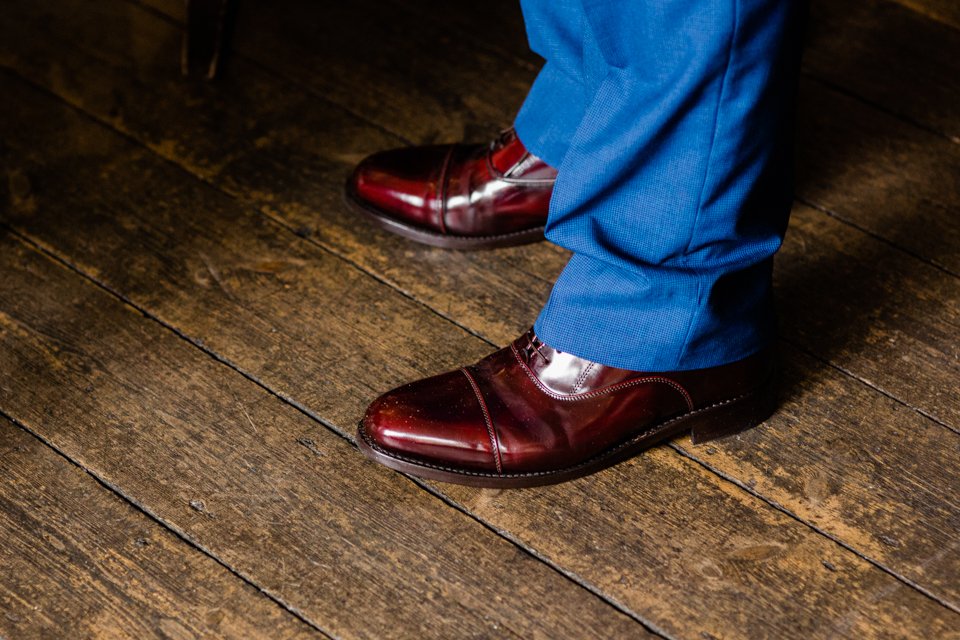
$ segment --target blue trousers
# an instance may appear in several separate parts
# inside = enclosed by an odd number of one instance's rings
[[[531,48],[546,61],[514,123],[520,139],[530,151],[558,169],[546,231],[547,239],[574,252],[534,326],[539,337],[552,347],[605,365],[648,371],[695,369],[723,364],[747,357],[773,341],[775,326],[771,288],[772,259],[782,242],[792,202],[793,120],[804,7],[800,0],[521,0]]]

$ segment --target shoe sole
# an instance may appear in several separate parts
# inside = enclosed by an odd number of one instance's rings
[[[445,249],[468,250],[481,250],[529,244],[544,240],[544,226],[504,234],[484,236],[469,236],[447,235],[429,231],[410,225],[392,218],[389,213],[365,202],[353,193],[349,186],[344,190],[344,200],[348,207],[374,223],[379,227],[395,234],[420,243]]]
[[[581,463],[564,469],[508,474],[487,473],[441,466],[423,462],[387,451],[371,441],[364,430],[362,420],[358,426],[357,441],[359,449],[369,458],[392,469],[422,478],[483,488],[518,488],[542,486],[564,482],[592,474],[626,460],[672,437],[689,432],[695,445],[744,431],[760,424],[772,415],[776,408],[776,394],[772,377],[754,392],[724,401],[666,421],[647,430]]]

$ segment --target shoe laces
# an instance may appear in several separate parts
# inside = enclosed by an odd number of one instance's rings
[[[493,155],[506,144],[506,140],[510,137],[515,135],[513,128],[508,128],[500,131],[499,135],[489,143],[487,154],[487,161],[488,165],[495,174],[499,174],[501,177],[508,178],[529,158],[531,154],[527,149],[512,165],[503,171],[496,169],[493,160]]]
[[[512,128],[505,128],[498,133],[497,137],[492,140],[489,144],[489,148],[490,152],[492,152],[504,145],[506,138],[512,134],[513,130]]]
[[[549,360],[539,348],[545,344],[531,331],[526,336],[526,343],[524,346],[524,352],[528,364],[531,364],[535,353],[540,356],[546,364]]]

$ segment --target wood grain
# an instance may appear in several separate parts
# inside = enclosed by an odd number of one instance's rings
[[[12,638],[251,638],[293,638],[324,637],[210,558],[177,537],[96,482],[93,478],[33,437],[0,416],[0,532],[0,636]]]
[[[20,164],[35,207],[15,208],[12,223],[84,270],[324,418],[339,430],[348,432],[373,391],[394,384],[403,372],[395,360],[417,369],[408,379],[450,367],[451,354],[465,360],[490,347],[395,293],[347,267],[310,244],[253,213],[219,204],[226,199],[114,134],[12,80],[4,88],[11,97],[7,120],[23,126],[32,142],[19,144],[16,129],[3,132],[25,157],[29,148],[45,149],[35,163]],[[565,570],[575,573],[669,634],[693,638],[702,631],[722,635],[781,635],[797,627],[813,637],[890,637],[952,632],[958,615],[677,453],[662,449],[649,458],[593,479],[551,490],[552,503],[536,492],[525,492],[534,503],[511,513],[502,530]],[[720,583],[704,583],[703,559],[726,566],[727,554],[741,550],[753,564],[714,572]],[[567,510],[531,519],[529,528],[515,523],[545,504],[565,505]],[[816,410],[804,403],[804,425],[818,424],[834,405]],[[649,539],[636,539],[667,517],[681,524]],[[364,323],[378,314],[384,327],[401,324],[398,334],[376,332]],[[285,262],[296,267],[261,274],[249,265]],[[72,173],[57,172],[61,157],[73,159]],[[44,135],[60,137],[57,152],[42,141]],[[584,556],[584,541],[612,541],[608,546],[596,545]],[[623,565],[623,578],[611,579],[610,567]],[[571,523],[592,523],[571,537]],[[113,353],[97,358],[111,363],[125,359]],[[108,406],[127,406],[129,401],[111,397]],[[237,554],[238,541],[234,539],[223,553]],[[592,483],[597,492],[584,497],[585,483]],[[62,317],[69,314],[50,312],[30,317]],[[351,477],[346,462],[337,476]],[[350,356],[338,350],[343,343],[351,347]],[[841,376],[841,385],[860,386]],[[256,425],[264,419],[262,411],[253,417]],[[251,443],[244,452],[265,446]],[[30,405],[44,404],[26,395]]]
[[[343,439],[72,272],[31,251],[5,233],[0,246],[0,380],[0,407],[166,523],[335,637],[380,638],[395,629],[397,637],[645,637],[645,629],[587,591],[400,476],[367,461]],[[364,282],[334,269],[328,277],[339,277],[364,301]],[[122,251],[127,269],[138,270],[136,255]],[[160,269],[141,272],[151,280],[164,270]],[[261,351],[256,341],[249,341],[251,352]],[[358,393],[358,384],[338,393]]]
[[[897,2],[933,19],[937,20],[954,28],[960,30],[960,5],[950,0],[897,0]]]
[[[816,87],[812,80],[801,83],[798,155],[798,197],[887,241],[957,276],[960,272],[960,225],[955,223],[960,215],[960,146],[890,115],[868,107],[858,100]]]
[[[960,49],[960,30],[939,24],[897,3],[884,0],[817,0],[812,2],[804,60],[805,72],[811,76],[830,83],[838,88],[960,143],[960,112],[956,107],[960,99],[960,56],[949,54]]]
[[[0,556],[0,635],[11,638],[197,638],[214,636],[224,638],[325,638],[211,559],[170,533],[32,436],[0,416],[0,530],[4,531]]]

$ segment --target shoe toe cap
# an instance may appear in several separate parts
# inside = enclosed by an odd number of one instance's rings
[[[377,153],[363,160],[354,170],[347,182],[347,192],[355,200],[369,208],[402,220],[423,226],[431,226],[432,222],[426,217],[434,211],[433,200],[437,195],[439,177],[448,149],[443,146],[433,146],[390,150]]]
[[[491,437],[480,403],[467,379],[460,370],[405,385],[385,394],[370,405],[361,424],[361,436],[380,453],[442,468],[497,472]]]

